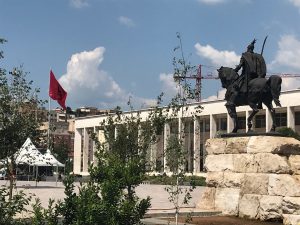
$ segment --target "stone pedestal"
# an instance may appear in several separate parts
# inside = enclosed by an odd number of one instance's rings
[[[209,139],[206,144],[207,157],[205,163],[207,171],[207,187],[197,206],[202,209],[220,210],[225,215],[231,215],[253,219],[266,220],[283,220],[285,224],[294,225],[298,225],[300,221],[300,141],[293,138],[265,136],[253,136],[249,137],[237,137]]]

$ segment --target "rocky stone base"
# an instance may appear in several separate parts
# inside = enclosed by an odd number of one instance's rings
[[[251,137],[241,137],[229,138],[209,139],[206,144],[207,157],[205,163],[207,171],[207,187],[199,202],[198,208],[208,210],[220,210],[225,215],[231,215],[253,219],[266,220],[283,220],[284,224],[295,225],[299,225],[300,221],[300,141],[292,138],[265,136],[253,136]]]

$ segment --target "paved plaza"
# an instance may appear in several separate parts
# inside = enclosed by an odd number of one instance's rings
[[[166,186],[162,185],[158,185],[142,184],[137,189],[137,195],[141,198],[151,197],[151,207],[147,214],[147,217],[160,217],[164,215],[174,215],[174,206],[169,202],[168,198],[168,194],[165,190]],[[65,196],[64,191],[64,187],[62,182],[38,182],[37,184],[33,181],[17,181],[17,190],[23,190],[27,193],[34,194],[36,198],[39,198],[43,207],[47,207],[49,198],[56,199],[54,200],[64,199]],[[196,205],[199,200],[201,195],[204,190],[204,187],[197,187],[192,193],[192,199],[188,205],[184,205],[181,211],[184,212],[197,212]],[[145,223],[148,224],[164,224],[163,221],[160,223],[158,223],[156,219],[146,219]],[[8,181],[1,180],[0,185],[7,185],[10,183]],[[76,186],[79,186],[79,183],[76,183]]]

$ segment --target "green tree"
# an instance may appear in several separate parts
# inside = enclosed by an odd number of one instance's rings
[[[10,191],[9,198],[12,198],[12,192],[16,167],[15,158],[15,154],[20,148],[27,138],[30,137],[33,141],[37,141],[39,138],[41,133],[38,129],[40,122],[37,113],[37,108],[42,102],[37,97],[38,89],[32,89],[32,81],[27,81],[26,77],[28,73],[24,71],[22,66],[18,68],[14,68],[12,72],[8,72],[4,69],[0,67],[0,144],[0,159],[3,159],[6,165],[8,177],[10,181]],[[4,43],[4,39],[0,39],[0,43]],[[0,57],[3,57],[2,52]]]
[[[65,191],[66,195],[60,211],[64,219],[62,224],[69,225],[73,224],[79,225],[83,224],[88,225],[100,224],[123,225],[128,225],[141,224],[141,220],[150,206],[150,198],[139,199],[136,194],[135,189],[145,178],[148,163],[146,159],[146,153],[150,146],[155,140],[156,129],[153,122],[157,116],[157,111],[153,110],[149,117],[142,119],[137,111],[129,114],[123,114],[119,108],[116,108],[117,113],[107,118],[101,125],[101,132],[104,134],[105,140],[98,140],[99,133],[91,133],[93,139],[97,150],[95,155],[96,159],[89,169],[90,174],[90,178],[89,182],[81,185],[78,195],[74,190],[74,178],[70,175],[64,182],[66,187]]]
[[[102,202],[106,215],[104,224],[116,224],[124,225],[139,224],[141,219],[144,215],[150,206],[150,197],[141,200],[136,196],[135,189],[145,178],[146,168],[146,154],[152,140],[152,136],[155,132],[150,118],[143,122],[138,113],[132,113],[128,116],[118,111],[117,116],[112,116],[102,124],[106,141],[97,143],[98,149],[96,155],[98,163],[90,168],[91,180],[98,184],[102,198]]]
[[[182,186],[182,181],[184,181],[185,175],[185,165],[187,161],[187,153],[184,146],[185,134],[183,128],[176,133],[170,136],[167,141],[167,146],[165,154],[167,163],[167,165],[175,178],[175,182],[165,188],[165,189],[169,194],[169,201],[174,204],[175,210],[175,221],[178,225],[178,217],[180,209],[180,204],[187,204],[191,198],[191,193],[196,186],[192,183],[186,187]],[[191,88],[190,84],[186,82],[186,77],[190,77],[190,76],[195,74],[195,66],[192,66],[190,62],[185,59],[183,49],[181,36],[177,32],[177,38],[179,41],[179,47],[174,48],[174,52],[179,51],[179,57],[175,56],[173,59],[173,63],[174,71],[173,75],[174,79],[179,85],[179,90],[178,94],[174,97],[168,107],[172,111],[172,115],[166,120],[170,122],[173,118],[180,119],[179,122],[184,122],[183,119],[188,109],[188,103],[194,101],[197,94],[195,89]],[[192,116],[196,116],[202,109],[200,105],[195,108],[195,114]],[[182,202],[180,202],[180,197],[182,197]]]

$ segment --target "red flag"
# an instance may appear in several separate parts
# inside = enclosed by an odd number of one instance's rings
[[[49,91],[49,95],[53,100],[57,100],[57,101],[61,107],[65,110],[66,109],[65,102],[67,96],[67,92],[64,90],[56,79],[51,69],[50,72],[50,80]]]

